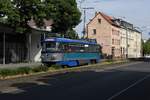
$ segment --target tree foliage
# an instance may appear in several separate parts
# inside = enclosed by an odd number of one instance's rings
[[[30,29],[28,23],[31,19],[33,19],[39,28],[40,27],[44,26],[44,20],[47,19],[47,20],[51,19],[53,20],[52,31],[55,32],[64,34],[69,30],[75,27],[80,21],[81,14],[78,9],[77,6],[76,0],[0,0],[0,17],[2,18],[7,15],[7,19],[6,24],[11,25],[9,26],[14,27],[15,30],[19,32],[28,32]]]
[[[50,17],[51,15],[54,21],[53,27],[53,31],[59,33],[64,33],[68,31],[70,29],[74,28],[80,21],[81,14],[78,8],[77,9],[77,5],[76,0],[45,0],[47,6],[48,4],[48,7],[50,7],[49,9],[53,9],[52,14],[51,12]],[[50,6],[49,5],[50,3]]]
[[[144,54],[150,54],[150,39],[145,43],[143,43],[143,50]]]
[[[66,38],[75,39],[79,39],[79,37],[75,30],[71,29],[69,30],[68,30],[64,36]]]

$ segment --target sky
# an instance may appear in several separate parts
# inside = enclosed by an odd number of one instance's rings
[[[149,3],[150,5],[150,0],[77,0],[78,6],[83,14],[83,10],[81,8],[89,7],[93,7],[94,9],[87,10],[86,13],[86,23],[88,23],[90,19],[92,19],[94,16],[96,11],[98,12],[102,12],[107,14],[108,15],[118,18],[120,18],[129,22],[133,24],[134,24],[135,27],[139,27],[142,32],[143,30],[143,35],[142,35],[144,39],[146,39],[150,38],[150,35],[148,34],[150,31],[150,8]],[[77,32],[78,32],[80,36],[82,36],[83,26],[83,21],[75,28]],[[83,19],[83,15],[81,19],[82,21]],[[80,1],[85,1],[81,3],[80,2]]]

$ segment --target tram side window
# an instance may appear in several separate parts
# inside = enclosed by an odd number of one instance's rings
[[[84,45],[83,45],[79,43],[60,43],[59,48],[59,50],[60,48],[62,52],[85,52],[85,50]]]
[[[73,48],[68,44],[70,43],[60,43],[59,46],[59,51],[64,52],[73,52]]]
[[[84,52],[84,46],[82,44],[76,43],[69,43],[68,47],[69,45],[69,52]]]
[[[99,52],[99,46],[97,45],[89,45],[88,52]]]
[[[99,52],[100,50],[98,45],[87,44],[73,43],[60,43],[59,47],[59,51],[64,52],[75,52],[73,53],[78,52],[82,53],[89,52]]]

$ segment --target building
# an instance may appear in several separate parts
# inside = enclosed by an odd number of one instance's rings
[[[129,58],[134,58],[141,57],[141,48],[142,48],[141,46],[142,36],[141,32],[135,29],[133,25],[134,24],[131,24],[125,21],[118,19],[118,23],[119,21],[121,28],[120,27],[121,32],[120,30],[121,34],[121,53],[122,57],[126,57],[125,56]]]
[[[121,56],[120,47],[121,36],[120,35],[120,26],[115,23],[114,18],[107,15],[103,13],[99,12],[97,13],[96,13],[94,18],[87,24],[87,31],[85,35],[85,37],[93,39],[96,39],[98,43],[102,46],[102,50],[103,54],[107,55],[108,56],[119,57]]]
[[[10,28],[3,24],[0,24],[0,64],[11,63],[22,62],[26,61],[27,51],[26,42],[27,38],[26,40],[26,35],[24,34],[19,34],[14,32],[12,28]]]
[[[40,62],[41,60],[40,55],[41,57],[41,49],[42,51],[41,42],[41,36],[46,32],[50,32],[51,30],[52,21],[45,21],[45,26],[42,28],[37,28],[34,22],[35,21],[31,21],[30,20],[29,25],[32,29],[32,32],[30,33],[25,33],[23,34],[17,33],[11,28],[3,24],[0,24],[0,64],[18,63],[27,62]]]
[[[141,55],[141,32],[140,32],[134,28],[133,24],[131,24],[123,20],[112,17],[105,14],[101,12],[96,12],[95,17],[91,20],[90,21],[87,25],[87,31],[84,37],[92,39],[96,39],[98,43],[102,46],[102,51],[104,55],[120,58],[124,58],[129,57],[127,58],[140,57]]]

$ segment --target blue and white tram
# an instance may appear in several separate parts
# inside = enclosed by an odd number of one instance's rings
[[[47,38],[49,39],[45,39],[42,43],[43,44],[42,51],[42,56],[41,54],[42,62],[45,64],[56,64],[64,66],[77,66],[83,64],[91,63],[95,63],[99,62],[101,58],[101,54],[100,49],[101,49],[100,45],[99,45],[95,42],[91,42],[83,40],[76,40],[64,38]]]

